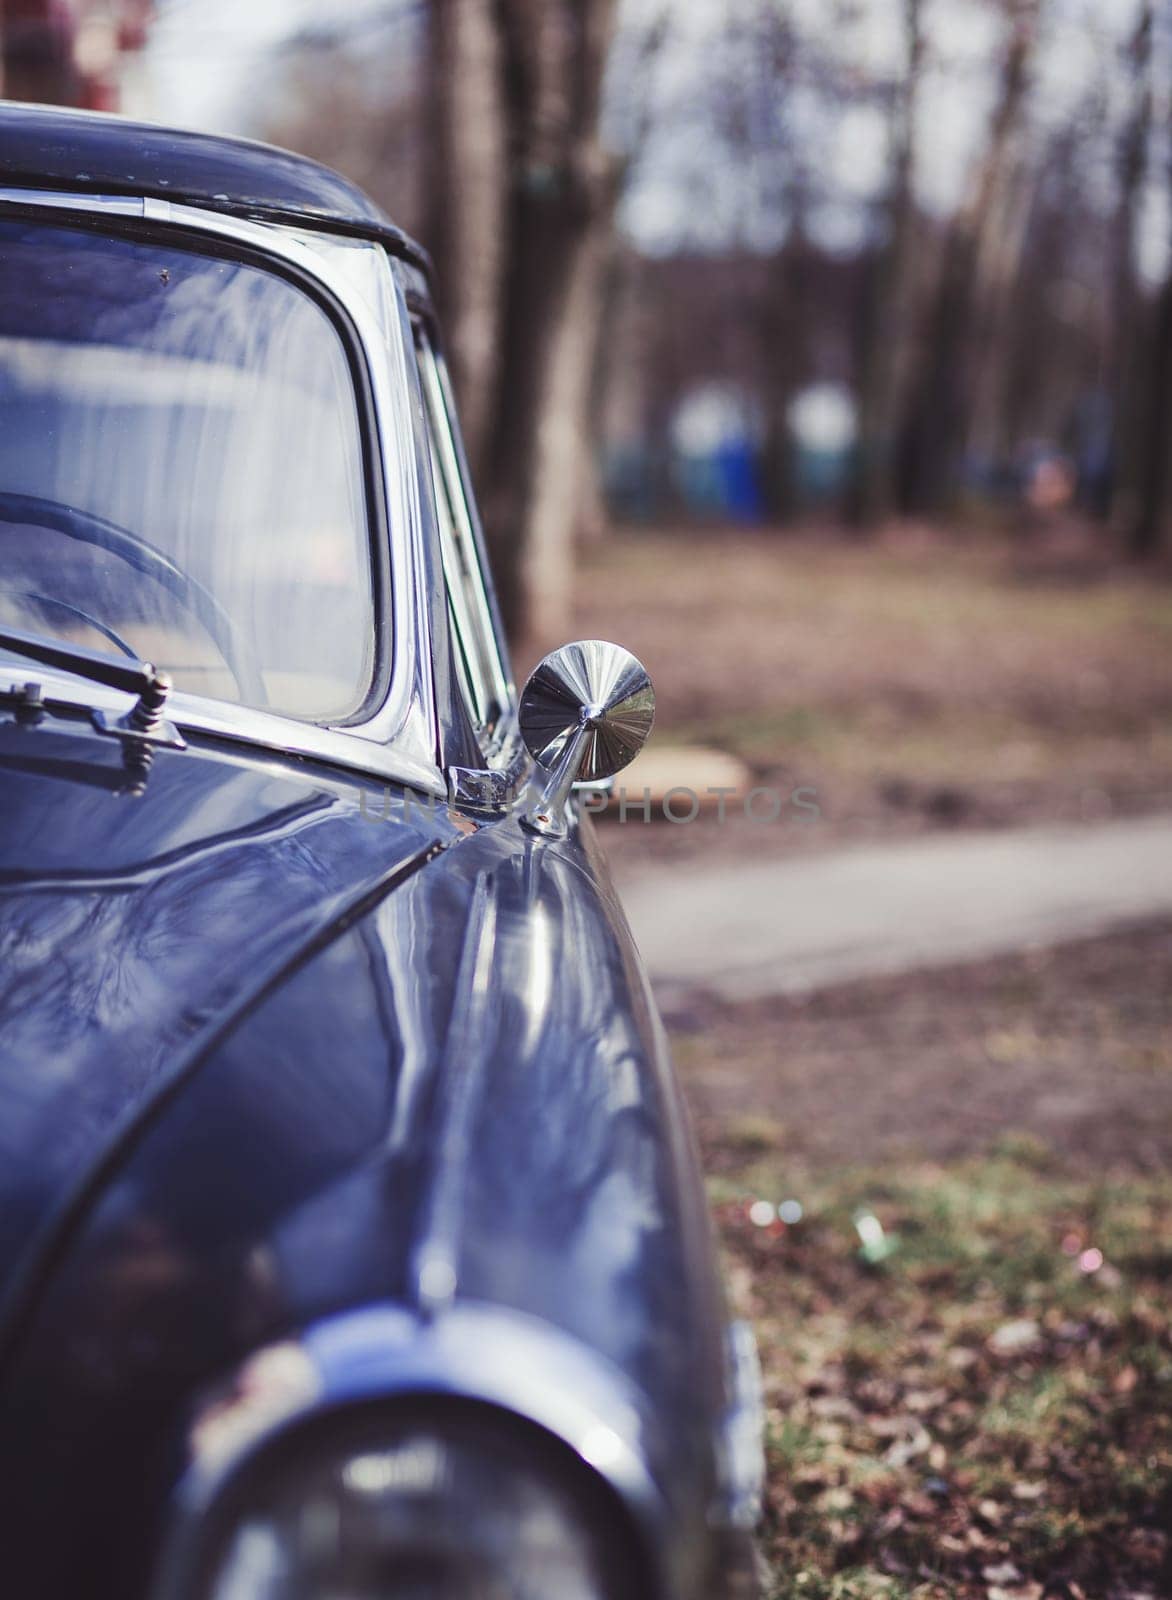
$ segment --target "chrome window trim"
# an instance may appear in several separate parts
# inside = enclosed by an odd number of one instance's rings
[[[424,376],[414,352],[417,339],[425,335],[439,381],[447,434],[456,471],[459,496],[479,568],[498,670],[502,709],[490,734],[475,728],[473,736],[480,759],[473,768],[449,763],[446,769],[450,794],[455,804],[494,815],[509,807],[522,791],[533,764],[520,733],[517,694],[506,635],[503,629],[483,533],[442,345],[423,276],[416,267],[396,256],[391,266],[412,332],[413,379],[418,385],[420,412],[428,403],[424,394]],[[428,478],[424,490],[429,496],[433,486]]]
[[[389,685],[382,703],[362,722],[335,727],[307,723],[257,709],[177,691],[168,700],[169,715],[181,727],[343,766],[444,796],[448,787],[437,761],[439,732],[431,683],[431,630],[423,581],[425,525],[414,464],[414,444],[399,289],[382,245],[240,218],[172,201],[0,187],[0,216],[8,206],[110,218],[126,217],[177,227],[248,248],[293,267],[319,284],[342,306],[355,328],[370,384],[376,433],[373,444],[385,505],[390,573],[391,651]],[[87,685],[80,691],[76,678],[35,668],[50,697],[122,713],[132,703],[128,697]],[[28,676],[21,663],[12,667],[13,676]]]
[[[499,611],[495,586],[488,559],[487,547],[463,441],[459,417],[444,349],[433,322],[428,325],[428,338],[444,404],[448,440],[453,452],[457,477],[462,489],[462,503],[469,526],[471,540],[477,554],[501,680],[502,704],[507,708],[516,705],[516,686],[507,637]]]
[[[444,384],[435,343],[429,328],[422,323],[417,330],[418,347],[416,353],[431,457],[456,535],[473,564],[464,583],[458,570],[449,572],[446,547],[444,565],[446,584],[456,617],[456,630],[466,657],[472,648],[478,659],[468,666],[482,682],[472,685],[473,695],[482,694],[495,709],[494,730],[509,708],[510,696],[483,569],[483,556],[477,541],[468,504],[469,491],[455,445],[450,410],[450,396]],[[476,730],[482,742],[491,747],[487,718],[480,720]],[[461,554],[453,548],[453,559]],[[466,631],[474,637],[463,638]]]

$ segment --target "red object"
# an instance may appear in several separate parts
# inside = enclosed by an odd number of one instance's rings
[[[41,101],[107,111],[119,108],[118,60],[145,45],[153,12],[153,0],[4,0],[0,12],[0,51],[3,57],[3,91],[7,98]],[[79,31],[91,15],[107,19],[114,32],[116,52],[114,69],[97,73],[81,71],[75,55]]]

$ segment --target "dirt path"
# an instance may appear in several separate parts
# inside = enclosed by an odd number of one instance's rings
[[[928,839],[877,848],[850,849],[810,859],[723,864],[685,871],[643,869],[619,883],[629,918],[653,979],[666,999],[693,988],[733,1001],[804,992],[865,977],[944,966],[1086,937],[1150,918],[1172,915],[1172,816],[1078,826],[1046,827]]]

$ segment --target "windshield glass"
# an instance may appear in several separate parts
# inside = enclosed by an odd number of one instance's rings
[[[148,660],[170,672],[178,689],[317,721],[340,721],[357,711],[371,687],[376,632],[360,428],[353,380],[341,336],[322,306],[281,276],[235,260],[73,228],[0,218],[0,625]]]

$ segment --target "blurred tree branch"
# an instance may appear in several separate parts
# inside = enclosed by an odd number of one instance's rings
[[[1008,0],[1008,41],[1002,62],[997,98],[985,144],[970,178],[968,197],[949,229],[936,293],[927,318],[924,353],[905,420],[901,451],[901,497],[903,510],[913,513],[938,513],[951,507],[960,480],[963,450],[970,432],[972,331],[978,308],[982,265],[1004,186],[1011,178],[1014,150],[1025,107],[1043,0]]]
[[[907,70],[893,92],[890,131],[890,175],[884,207],[883,237],[871,271],[871,284],[864,310],[858,385],[859,437],[857,465],[848,508],[855,526],[870,527],[885,518],[895,501],[895,445],[898,405],[897,368],[906,340],[909,311],[909,277],[916,219],[915,170],[917,147],[917,109],[926,48],[922,0],[904,0],[901,7]]]
[[[1145,307],[1136,264],[1136,233],[1140,197],[1148,168],[1148,155],[1153,129],[1153,50],[1155,26],[1155,0],[1142,0],[1136,29],[1127,53],[1131,107],[1120,144],[1119,202],[1116,217],[1114,303],[1117,333],[1114,377],[1116,486],[1114,511],[1130,553],[1140,560],[1154,553],[1161,543],[1168,491],[1167,457],[1172,438],[1172,265],[1151,309]]]
[[[454,378],[509,625],[516,637],[548,642],[565,631],[574,541],[605,522],[597,449],[604,431],[616,503],[638,516],[674,516],[705,503],[727,467],[717,444],[704,462],[676,428],[681,415],[740,415],[753,490],[779,523],[833,492],[862,529],[895,512],[942,515],[969,489],[994,500],[1019,494],[1035,460],[1056,457],[1087,508],[1124,530],[1137,553],[1158,545],[1171,484],[1164,481],[1172,390],[1172,288],[1153,293],[1147,281],[1163,191],[1172,18],[1162,0],[1134,0],[1109,14],[1076,0],[983,0],[1003,29],[981,41],[966,39],[943,0],[730,0],[711,13],[674,0],[597,0],[386,0],[365,16],[362,43],[340,22],[298,48],[279,103],[298,115],[266,130],[350,172],[432,247]],[[830,463],[794,431],[795,403],[814,386],[854,394],[859,449]],[[941,161],[938,117],[955,101],[955,131],[989,98],[964,181],[961,155]],[[626,236],[620,243],[612,221],[621,192]]]
[[[1137,430],[1137,468],[1134,509],[1125,527],[1129,555],[1141,560],[1154,555],[1162,547],[1172,476],[1168,462],[1172,443],[1172,261],[1167,266],[1150,321],[1148,362],[1133,366],[1134,381],[1140,386],[1135,402],[1140,415]],[[1172,153],[1165,179],[1172,193]]]

